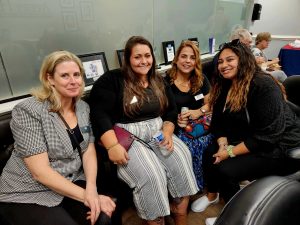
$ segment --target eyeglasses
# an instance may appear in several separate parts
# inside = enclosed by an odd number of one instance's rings
[[[238,39],[235,39],[230,42],[227,42],[222,44],[219,46],[219,50],[223,49],[225,47],[238,46],[243,43]]]

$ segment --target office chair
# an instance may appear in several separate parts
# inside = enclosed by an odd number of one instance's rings
[[[300,224],[300,171],[287,177],[273,176],[266,177],[255,181],[251,183],[242,189],[227,203],[214,225],[287,225],[285,224],[294,225]]]
[[[288,100],[293,103],[300,107],[300,99],[299,95],[300,85],[300,75],[295,75],[287,77],[283,83],[283,85],[285,88]]]

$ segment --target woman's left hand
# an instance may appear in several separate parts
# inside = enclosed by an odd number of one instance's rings
[[[161,143],[162,145],[168,149],[168,151],[173,151],[174,145],[173,141],[172,134],[170,134],[166,132],[164,132],[164,139]]]
[[[190,112],[190,119],[195,120],[199,118],[199,117],[203,115],[203,113],[198,109],[194,110],[189,110]]]
[[[91,186],[87,185],[85,192],[84,201],[85,207],[86,205],[89,209],[90,207],[89,219],[91,220],[91,224],[94,224],[97,220],[101,211],[99,197],[96,186]]]
[[[109,197],[104,195],[99,195],[99,199],[101,208],[102,213],[103,212],[110,217],[111,217],[113,212],[114,212],[116,205],[114,201]]]
[[[98,198],[100,210],[98,214],[97,212],[97,217],[95,221],[91,219],[93,218],[92,213],[93,212],[89,211],[87,213],[87,220],[91,220],[91,225],[94,225],[98,218],[101,212],[105,213],[107,216],[111,217],[113,212],[114,211],[116,206],[114,202],[110,197],[103,195],[98,195],[97,198]]]
[[[189,118],[190,119],[195,120],[199,118],[199,117],[203,115],[203,114],[200,110],[196,109],[197,110],[189,110],[183,113],[183,115]]]

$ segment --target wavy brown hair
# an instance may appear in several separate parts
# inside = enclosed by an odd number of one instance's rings
[[[124,53],[124,62],[122,68],[123,73],[124,77],[124,88],[123,109],[126,115],[130,117],[134,117],[138,112],[143,104],[147,100],[147,96],[145,90],[140,84],[140,80],[139,78],[132,69],[130,62],[130,58],[132,53],[132,49],[138,44],[145,45],[149,47],[153,60],[152,66],[147,75],[148,82],[149,84],[148,88],[152,89],[159,101],[160,107],[160,114],[163,114],[168,105],[168,102],[165,91],[165,87],[163,79],[159,74],[157,74],[155,69],[156,61],[154,55],[152,46],[150,42],[143,37],[139,36],[132,36],[127,42],[125,46]],[[135,104],[130,104],[130,102],[135,95],[139,101]]]
[[[271,41],[271,34],[268,32],[260,32],[262,33],[258,33],[255,40],[255,45],[256,45],[263,41],[263,40],[267,41]]]
[[[237,41],[235,40],[229,43],[225,44],[218,54],[218,58],[221,53],[226,49],[230,49],[237,55],[239,59],[238,66],[238,71],[234,81],[231,86],[229,90],[226,102],[226,106],[232,111],[238,111],[245,107],[246,107],[250,84],[254,76],[265,75],[270,76],[277,84],[280,88],[285,98],[285,92],[283,86],[274,78],[270,74],[263,72],[256,62],[254,57],[249,47],[239,42],[237,43],[232,43]],[[210,99],[209,101],[212,106],[214,105],[221,92],[224,80],[225,80],[217,69],[218,65],[216,67],[217,75],[213,77],[212,82],[212,87],[210,93]]]
[[[191,86],[191,91],[194,95],[202,87],[204,78],[202,74],[202,68],[199,48],[195,45],[193,41],[187,40],[188,41],[183,41],[176,52],[175,56],[172,62],[172,66],[167,72],[171,79],[171,84],[173,84],[177,77],[176,78],[177,68],[177,62],[180,54],[183,48],[188,47],[192,48],[196,58],[195,63],[195,68],[192,72],[189,78]]]

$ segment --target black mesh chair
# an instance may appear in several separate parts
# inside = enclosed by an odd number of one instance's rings
[[[300,89],[300,75],[294,75],[286,78],[286,79],[283,83],[283,84],[285,88],[288,100],[293,103],[300,107],[300,97],[299,93]]]

